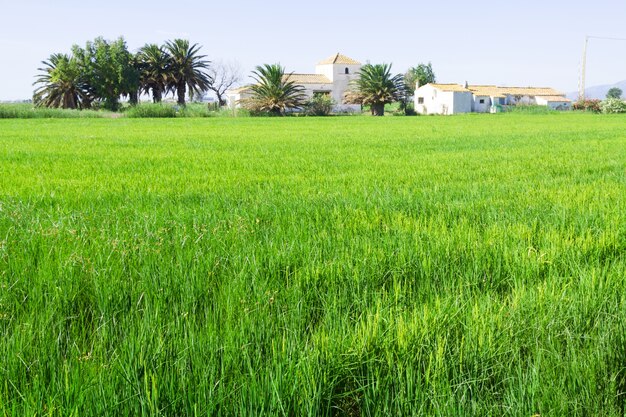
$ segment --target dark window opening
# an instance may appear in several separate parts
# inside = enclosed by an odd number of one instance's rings
[[[423,104],[424,102],[424,98],[422,97],[418,97],[418,104]]]
[[[480,99],[479,102],[480,104],[484,104],[485,103],[485,99]]]
[[[349,68],[346,67],[345,70],[345,74],[349,74]]]

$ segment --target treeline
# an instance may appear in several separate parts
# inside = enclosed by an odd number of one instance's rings
[[[225,81],[223,77],[217,79],[218,72],[200,51],[201,47],[197,44],[191,44],[188,40],[178,39],[168,41],[163,45],[147,44],[135,53],[129,51],[125,40],[121,37],[114,41],[108,41],[100,37],[92,41],[88,41],[84,47],[73,45],[70,54],[58,53],[53,54],[45,62],[34,84],[39,87],[34,92],[33,101],[36,106],[75,109],[91,109],[96,102],[108,110],[117,111],[120,107],[120,97],[127,98],[131,104],[136,104],[140,94],[151,94],[154,102],[159,104],[166,93],[176,94],[178,104],[184,106],[187,93],[191,96],[211,90],[215,90],[222,103],[221,94],[237,80],[235,76]]]
[[[131,105],[138,104],[140,94],[151,95],[154,103],[160,103],[166,94],[176,94],[178,105],[185,106],[187,93],[190,97],[199,96],[210,90],[217,96],[219,106],[226,105],[225,94],[228,89],[239,82],[241,77],[237,66],[209,62],[200,52],[201,46],[179,38],[161,45],[147,44],[134,53],[129,51],[125,40],[121,37],[114,41],[108,41],[99,37],[86,43],[84,47],[74,45],[69,54],[59,53],[53,54],[45,62],[34,84],[37,88],[32,96],[35,106],[70,109],[92,109],[94,104],[112,111],[120,110],[120,98],[126,98]],[[360,76],[353,84],[344,98],[346,103],[368,105],[374,115],[384,115],[384,104],[399,102],[401,110],[409,114],[415,83],[419,80],[420,85],[435,81],[435,74],[429,62],[412,67],[404,74],[393,74],[389,64],[365,64],[359,72]],[[256,68],[251,75],[255,82],[251,87],[252,96],[240,103],[254,114],[284,114],[288,110],[301,110],[308,114],[321,115],[330,113],[334,104],[329,97],[306,97],[303,87],[289,80],[289,75],[282,66],[265,64]]]

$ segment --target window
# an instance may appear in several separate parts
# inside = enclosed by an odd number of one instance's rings
[[[484,104],[485,103],[485,99],[480,99],[479,102],[480,104]]]
[[[345,69],[345,74],[349,74],[349,69],[347,66]]]
[[[424,102],[424,98],[422,97],[418,97],[418,104],[423,104]]]

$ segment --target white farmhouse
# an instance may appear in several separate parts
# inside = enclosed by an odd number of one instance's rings
[[[496,112],[500,111],[508,106],[523,105],[542,105],[558,110],[569,110],[571,106],[571,100],[567,99],[564,94],[551,88],[519,87],[500,87],[492,85],[477,85],[439,84],[431,83],[415,89],[415,111],[421,114],[451,114],[475,112],[479,113]]]
[[[415,90],[415,109],[417,113],[424,114],[443,114],[445,115],[471,112],[473,97],[471,91],[461,85],[455,84],[439,84],[429,83]]]
[[[285,79],[300,85],[304,88],[304,94],[309,98],[319,94],[327,95],[332,98],[335,103],[334,111],[339,112],[343,112],[360,111],[360,105],[345,104],[344,95],[348,89],[351,82],[359,77],[359,72],[361,67],[361,63],[344,55],[338,53],[318,63],[315,68],[315,74],[290,73],[285,75]],[[229,102],[231,106],[237,106],[240,100],[250,97],[251,91],[249,87],[243,87],[238,89],[228,90],[226,94]]]

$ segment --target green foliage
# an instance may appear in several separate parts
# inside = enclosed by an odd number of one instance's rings
[[[43,61],[44,67],[37,69],[41,72],[33,85],[41,84],[34,92],[33,99],[35,106],[68,109],[89,108],[92,99],[89,93],[89,89],[83,73],[76,59],[72,56],[64,54],[52,54],[48,61]]]
[[[183,107],[178,105],[173,105],[161,103],[143,103],[136,106],[132,106],[125,111],[125,116],[131,118],[167,118],[182,117],[193,118],[212,117],[218,115],[218,112],[210,110],[205,104],[197,103],[189,104]]]
[[[622,95],[623,91],[619,88],[617,87],[613,87],[609,89],[606,95],[606,98],[609,99],[620,99]]]
[[[341,416],[623,416],[626,387],[626,217],[624,116],[557,113],[548,115],[471,115],[448,118],[318,118],[142,120],[0,120],[0,409],[1,416]]]
[[[137,57],[140,79],[140,88],[143,93],[148,94],[152,93],[153,103],[160,103],[169,81],[169,62],[170,58],[164,48],[155,44],[147,44],[139,50]]]
[[[601,112],[601,107],[600,105],[601,101],[596,99],[587,99],[583,100],[580,100],[573,104],[573,110],[586,111],[586,112],[599,113]]]
[[[427,64],[420,63],[418,66],[409,68],[409,69],[404,75],[404,80],[406,92],[409,97],[414,95],[416,84],[419,80],[419,85],[422,86],[427,84],[436,82],[436,76],[432,68],[432,64],[430,62]]]
[[[252,93],[252,97],[241,102],[242,106],[253,113],[267,113],[271,115],[279,116],[284,115],[287,110],[296,110],[301,109],[304,105],[306,97],[304,93],[304,87],[289,80],[289,74],[285,74],[284,68],[278,64],[265,64],[261,66],[257,66],[252,76],[256,83],[250,86]]]
[[[151,104],[145,103],[135,106],[131,107],[124,112],[125,116],[131,118],[172,118],[177,116],[177,111],[172,105],[168,105],[159,103],[153,103]]]
[[[618,98],[608,98],[601,102],[600,106],[602,113],[626,113],[626,102]]]
[[[359,72],[359,78],[353,80],[352,91],[347,95],[346,100],[349,103],[368,105],[370,106],[372,115],[379,116],[384,115],[384,105],[393,102],[400,101],[405,94],[403,78],[401,74],[392,75],[391,70],[391,65],[385,64],[367,64],[362,66]]]
[[[134,58],[127,48],[126,43],[122,37],[112,42],[99,37],[92,41],[88,41],[84,48],[77,45],[72,46],[72,52],[79,65],[82,74],[90,88],[93,97],[103,101],[104,108],[115,111],[120,109],[119,99],[121,95],[129,95],[139,89],[139,73],[134,64]]]
[[[80,110],[41,107],[34,107],[30,104],[0,104],[0,119],[29,119],[52,118],[95,118],[110,117],[112,114],[102,111]]]
[[[304,114],[311,116],[327,116],[331,114],[333,107],[335,103],[329,95],[323,94],[315,94],[304,106]]]
[[[520,104],[516,105],[506,106],[506,112],[512,113],[533,114],[548,114],[553,113],[556,111],[547,106],[537,105],[529,105]]]
[[[178,104],[182,106],[186,106],[185,96],[188,89],[191,94],[198,94],[208,90],[211,81],[206,71],[208,70],[210,62],[204,58],[207,56],[199,54],[200,46],[197,44],[190,45],[189,40],[177,39],[166,42],[165,49],[168,54],[169,63],[167,68],[168,88],[171,91],[176,91],[178,99]]]

